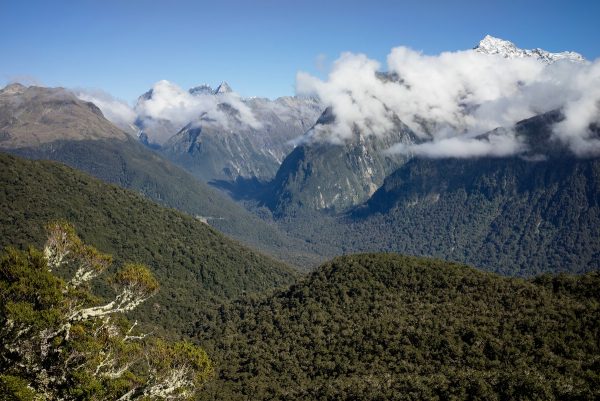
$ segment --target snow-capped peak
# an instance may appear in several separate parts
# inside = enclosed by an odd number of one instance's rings
[[[216,94],[220,94],[229,93],[233,92],[233,91],[229,85],[228,86],[227,82],[223,81],[217,88],[214,92]]]
[[[574,52],[566,51],[558,53],[552,53],[539,48],[531,49],[533,50],[521,49],[519,48],[511,42],[488,35],[486,35],[474,49],[477,52],[492,55],[499,55],[505,58],[534,58],[547,64],[553,63],[559,60],[566,60],[580,63],[585,62],[585,58],[581,54]]]

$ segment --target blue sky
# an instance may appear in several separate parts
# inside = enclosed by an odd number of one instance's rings
[[[300,70],[320,76],[343,51],[360,52],[383,62],[392,47],[404,45],[433,55],[442,51],[472,48],[486,33],[509,40],[524,48],[540,47],[550,51],[575,50],[592,60],[600,57],[600,2],[590,1],[419,1],[277,1],[273,0],[245,1],[141,1],[137,0],[21,1],[0,0],[0,86],[15,80],[38,83],[43,85],[102,89],[129,103],[159,80],[167,79],[185,88],[204,83],[215,86],[224,79],[241,95],[273,97],[294,94],[295,73]]]

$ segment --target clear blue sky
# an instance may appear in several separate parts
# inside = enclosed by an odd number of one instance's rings
[[[383,62],[391,47],[404,45],[433,55],[442,51],[472,48],[486,33],[510,40],[523,48],[540,47],[551,51],[572,50],[580,52],[589,60],[600,57],[600,1],[474,1],[379,1],[375,0],[353,1],[288,1],[282,0],[194,1],[86,0],[58,1],[0,0],[0,86],[15,80],[35,81],[47,86],[99,88],[130,102],[160,79],[170,80],[185,88],[205,82],[214,86],[224,79],[241,95],[274,97],[294,93],[295,73],[300,70],[320,75],[317,60],[334,61],[342,51],[362,52]]]

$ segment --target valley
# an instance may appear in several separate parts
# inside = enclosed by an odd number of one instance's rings
[[[133,101],[127,102],[93,86],[105,81],[88,79],[89,86],[73,85],[85,68],[67,80],[10,79],[0,91],[0,401],[331,400],[600,400],[600,60],[574,50],[547,50],[486,35],[472,47],[457,40],[422,49],[411,44],[391,48],[383,63],[381,49],[342,51],[335,61],[320,52],[312,66],[299,62],[302,42],[330,44],[326,28],[307,32],[307,21],[337,18],[325,4],[298,21],[302,6],[284,16],[295,24],[265,25],[266,10],[240,33],[232,22],[251,20],[236,5],[213,20],[201,11],[158,20],[139,9],[141,19],[121,7],[115,25],[126,15],[128,37],[156,28],[165,36],[168,27],[178,34],[175,49],[166,48],[158,36],[128,74],[120,73],[138,49],[112,41],[120,65],[109,68],[91,52],[80,50],[82,66],[93,60],[111,72]],[[289,63],[296,63],[293,94],[272,96],[271,81],[277,82]],[[255,38],[267,26],[278,31],[258,47],[230,47],[231,33],[240,41]],[[296,35],[256,67],[252,62],[289,31]],[[208,79],[219,84],[197,84],[209,67],[216,68]],[[259,86],[255,81],[263,68],[271,73]],[[111,58],[100,42],[93,52]],[[399,16],[390,27],[410,23]],[[171,73],[181,84],[161,78]],[[92,32],[96,19],[86,14]],[[165,62],[180,66],[174,73]]]

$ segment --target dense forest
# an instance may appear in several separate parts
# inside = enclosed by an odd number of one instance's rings
[[[534,162],[520,158],[440,159],[412,159],[389,176],[368,202],[342,214],[307,209],[279,217],[276,221],[287,231],[319,248],[327,256],[359,252],[394,252],[419,256],[435,257],[469,264],[482,269],[512,276],[532,276],[547,272],[563,272],[580,273],[600,268],[600,159],[578,159],[565,156]],[[269,212],[247,202],[258,214]]]
[[[231,299],[248,292],[259,292],[294,282],[297,276],[295,271],[283,264],[249,249],[226,237],[199,220],[175,210],[162,207],[134,193],[103,182],[56,162],[42,161],[28,161],[0,153],[0,246],[14,246],[24,249],[29,245],[41,246],[47,237],[43,228],[49,221],[63,219],[73,223],[83,240],[114,256],[117,261],[127,260],[146,264],[150,267],[162,286],[161,292],[149,302],[137,309],[133,316],[143,321],[156,324],[177,335],[187,332],[198,313],[226,299]],[[99,288],[105,293],[110,293],[110,288]]]
[[[205,351],[188,341],[169,343],[149,332],[141,331],[137,322],[126,321],[122,313],[135,309],[161,290],[159,283],[146,266],[129,262],[122,264],[108,280],[117,295],[111,300],[101,300],[89,291],[90,280],[103,275],[112,262],[112,257],[81,241],[72,226],[65,222],[53,222],[46,226],[48,236],[42,252],[32,247],[25,252],[10,248],[0,255],[0,367],[0,399],[4,401],[77,400],[192,400],[212,374],[211,364]],[[64,270],[73,270],[64,280],[55,272],[69,273]]]
[[[207,219],[214,228],[252,247],[266,252],[295,265],[317,264],[318,257],[300,241],[294,241],[274,226],[266,223],[245,210],[227,197],[161,157],[132,138],[123,141],[105,140],[59,140],[46,144],[7,150],[14,154],[31,159],[46,159],[60,161],[76,169],[87,173],[106,182],[116,184],[124,188],[133,190],[154,201],[167,207],[174,208],[191,215]]]
[[[286,265],[252,251],[222,235],[198,219],[158,205],[134,193],[99,181],[56,162],[28,161],[6,155],[0,156],[2,245],[18,247],[3,254],[1,297],[4,344],[12,344],[3,355],[0,387],[15,400],[33,400],[36,392],[59,394],[66,399],[113,399],[130,391],[142,397],[158,387],[146,386],[149,370],[163,374],[182,363],[196,368],[200,375],[187,377],[181,394],[207,400],[278,399],[318,400],[531,399],[596,400],[600,386],[600,274],[596,271],[580,275],[544,275],[533,278],[510,278],[441,260],[386,254],[366,254],[337,257],[303,278]],[[70,220],[81,236],[81,242],[70,227],[67,233],[84,259],[102,265],[90,276],[73,265],[47,271],[58,262],[57,252],[48,252],[48,221]],[[103,320],[87,319],[113,308],[130,284],[142,291],[132,307],[115,308],[126,317],[113,317],[107,333]],[[91,373],[105,369],[98,356],[108,348],[119,356],[102,377]],[[137,354],[124,380],[111,381],[120,363]],[[131,348],[120,339],[144,336],[144,332],[157,336]],[[40,364],[58,377],[54,387],[34,368]],[[13,322],[36,329],[25,337]],[[57,347],[47,353],[36,352],[41,345]],[[166,343],[160,337],[193,341]],[[26,246],[44,247],[44,254]],[[147,363],[149,354],[158,364]]]
[[[268,297],[249,297],[222,308],[197,323],[198,339],[214,360],[218,379],[207,386],[200,399],[221,400],[443,400],[597,400],[600,396],[600,292],[600,275],[597,271],[583,275],[544,275],[533,279],[507,278],[444,261],[387,254],[363,254],[337,258],[319,268],[307,278],[285,290]]]

